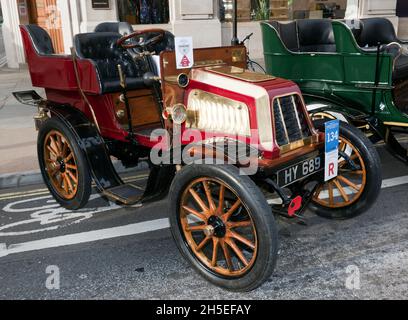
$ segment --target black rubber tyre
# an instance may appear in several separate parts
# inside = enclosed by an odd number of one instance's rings
[[[366,181],[364,189],[356,200],[349,205],[341,208],[326,207],[312,200],[310,206],[311,209],[318,215],[325,218],[341,220],[355,217],[367,211],[375,202],[378,197],[381,190],[382,178],[382,173],[381,162],[377,151],[374,146],[362,132],[353,126],[344,122],[340,122],[340,138],[342,137],[354,146],[354,147],[360,154],[365,166],[366,174]],[[324,127],[325,120],[318,120],[314,122],[315,127],[324,133]]]
[[[63,207],[70,210],[76,210],[86,206],[92,191],[92,182],[88,165],[84,154],[80,148],[74,136],[70,130],[66,125],[56,118],[49,118],[39,130],[37,144],[37,149],[39,164],[44,181],[56,201]],[[44,150],[47,137],[51,132],[55,132],[63,137],[68,143],[74,158],[77,169],[76,175],[77,183],[75,183],[76,192],[67,198],[62,195],[53,182],[48,171],[45,157],[46,157]],[[70,180],[72,184],[74,182]]]
[[[247,176],[239,175],[239,171],[236,167],[227,165],[203,165],[193,164],[185,167],[177,173],[169,191],[170,210],[170,221],[172,234],[179,249],[183,256],[187,259],[197,272],[210,282],[218,286],[228,290],[245,292],[253,290],[264,283],[271,275],[276,265],[278,248],[278,235],[275,220],[268,204],[264,196],[254,182]],[[212,270],[201,261],[194,253],[186,238],[181,222],[181,210],[182,198],[191,183],[197,179],[206,179],[206,178],[220,181],[233,191],[245,208],[245,212],[249,214],[252,222],[252,229],[256,235],[257,250],[250,268],[244,274],[237,276],[229,277],[216,271]],[[224,252],[225,261],[227,260]]]

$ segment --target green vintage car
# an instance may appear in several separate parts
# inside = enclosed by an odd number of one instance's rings
[[[261,22],[266,67],[269,74],[293,80],[298,84],[303,92],[309,111],[314,118],[337,118],[352,123],[366,132],[374,142],[384,140],[391,151],[401,159],[408,161],[407,151],[395,138],[395,132],[408,133],[408,55],[405,42],[397,38],[392,22],[384,18],[365,19],[346,21],[324,19],[308,20],[298,20],[285,23],[275,21]]]

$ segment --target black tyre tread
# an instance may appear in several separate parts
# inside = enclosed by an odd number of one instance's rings
[[[340,122],[340,135],[348,139],[360,152],[365,162],[367,173],[367,181],[366,188],[363,192],[358,201],[345,208],[327,208],[311,201],[310,208],[318,215],[325,218],[340,220],[349,219],[357,216],[369,210],[376,200],[381,192],[382,178],[382,171],[380,158],[375,147],[371,142],[360,130],[349,124],[344,122]],[[324,119],[313,122],[317,129],[324,130],[324,123],[327,122]]]
[[[43,179],[49,190],[57,202],[63,207],[69,210],[77,210],[83,208],[87,203],[92,192],[92,181],[87,161],[74,136],[70,129],[61,121],[57,118],[50,118],[43,124],[38,133],[37,146],[38,159]],[[43,146],[45,137],[50,130],[58,130],[66,137],[74,150],[72,150],[76,156],[79,176],[78,183],[78,189],[77,194],[73,199],[69,200],[61,198],[53,188],[49,180],[47,172],[45,170],[43,162]]]
[[[264,283],[271,275],[276,266],[278,250],[278,233],[274,217],[268,204],[263,194],[252,180],[247,176],[240,176],[238,168],[228,165],[219,165],[213,166],[192,164],[182,169],[176,176],[170,189],[170,201],[171,208],[170,213],[171,231],[177,245],[181,253],[192,265],[197,272],[207,280],[218,286],[225,288],[231,291],[242,292],[252,291]],[[231,279],[227,280],[218,278],[206,270],[197,262],[191,256],[185,246],[184,242],[180,241],[180,235],[178,227],[176,208],[179,202],[179,198],[181,194],[180,189],[187,184],[185,183],[180,187],[180,183],[184,180],[186,176],[192,176],[191,180],[197,177],[204,176],[208,176],[207,171],[207,167],[212,167],[215,171],[219,170],[225,172],[241,190],[246,190],[246,197],[251,198],[259,212],[263,213],[262,218],[264,226],[268,226],[263,234],[271,242],[267,259],[263,265],[263,269],[259,271],[257,275],[251,275],[252,270],[242,278]],[[260,258],[258,253],[257,259]]]

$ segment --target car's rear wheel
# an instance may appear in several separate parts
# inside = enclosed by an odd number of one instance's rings
[[[345,219],[354,217],[368,210],[373,204],[377,198],[381,189],[382,178],[380,158],[375,148],[365,135],[352,126],[340,121],[338,177],[320,185],[317,189],[312,200],[311,207],[317,214],[326,218],[337,219]],[[314,122],[316,128],[324,132],[324,120],[319,120]]]
[[[246,176],[240,176],[237,168],[229,166],[188,165],[177,174],[170,191],[171,219],[171,227],[174,238],[181,252],[197,271],[208,280],[218,286],[235,291],[250,291],[261,285],[272,274],[277,258],[277,232],[274,218],[265,198],[253,181]]]
[[[88,202],[91,192],[91,179],[85,157],[69,128],[56,118],[51,118],[46,121],[39,131],[37,148],[39,163],[44,181],[54,198],[64,207],[68,209],[74,210],[82,208]]]

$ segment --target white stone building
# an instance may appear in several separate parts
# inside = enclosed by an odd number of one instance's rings
[[[2,28],[4,43],[8,66],[12,68],[17,68],[25,62],[20,33],[18,28],[19,24],[35,23],[46,28],[51,34],[57,53],[69,53],[73,37],[76,33],[91,32],[99,22],[125,20],[131,22],[135,29],[151,28],[152,24],[144,24],[146,15],[142,11],[151,10],[142,5],[147,3],[154,4],[160,8],[161,19],[156,17],[150,12],[151,22],[156,22],[155,27],[169,30],[177,36],[189,35],[193,37],[195,47],[201,47],[229,45],[232,35],[232,25],[229,21],[231,0],[56,0],[0,0],[3,13],[4,22]],[[401,24],[400,32],[408,37],[408,29],[404,19],[399,19],[396,15],[397,1],[407,1],[404,0],[270,0],[270,16],[285,20],[295,17],[319,17],[324,15],[321,4],[328,3],[333,4],[336,10],[343,13],[347,10],[348,17],[388,16],[392,21],[397,29]],[[262,47],[259,21],[251,21],[256,15],[254,4],[257,0],[239,0],[239,35],[241,39],[252,31],[254,35],[249,45],[251,57],[255,59],[262,58]]]

